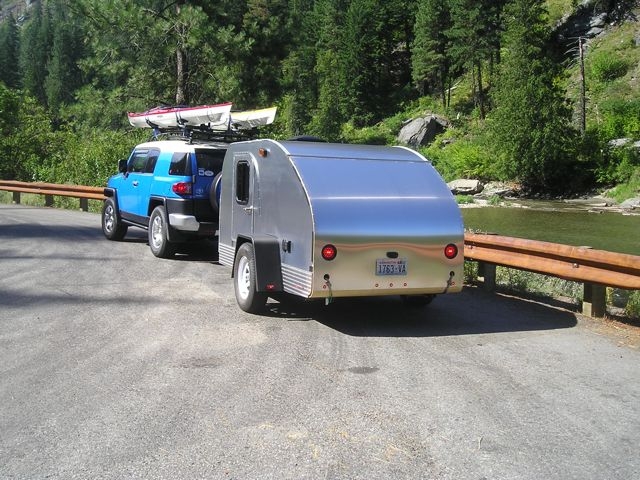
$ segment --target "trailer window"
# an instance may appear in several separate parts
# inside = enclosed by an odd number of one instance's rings
[[[236,166],[236,202],[243,204],[247,204],[249,201],[250,171],[250,167],[248,161],[239,161]]]

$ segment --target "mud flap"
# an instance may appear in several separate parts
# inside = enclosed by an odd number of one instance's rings
[[[280,244],[275,237],[267,235],[253,236],[254,251],[256,274],[256,290],[260,292],[283,292],[283,287],[282,274],[281,269]]]

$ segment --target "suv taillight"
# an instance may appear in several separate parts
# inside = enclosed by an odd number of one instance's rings
[[[172,191],[175,193],[179,195],[190,195],[192,192],[192,184],[188,182],[179,182],[172,185]]]

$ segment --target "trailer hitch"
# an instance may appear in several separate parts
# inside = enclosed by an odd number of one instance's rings
[[[333,302],[332,287],[330,280],[330,276],[329,274],[325,274],[323,278],[324,278],[325,282],[325,287],[328,288],[329,292],[329,296],[325,298],[325,305],[328,305]]]
[[[450,271],[446,286],[443,292],[443,294],[446,294],[451,286],[455,285],[455,281],[454,283],[453,278],[455,276],[455,272],[454,271]]]

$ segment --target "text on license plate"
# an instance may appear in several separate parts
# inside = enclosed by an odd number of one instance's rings
[[[389,275],[407,275],[407,259],[376,259],[376,275],[380,276]]]

